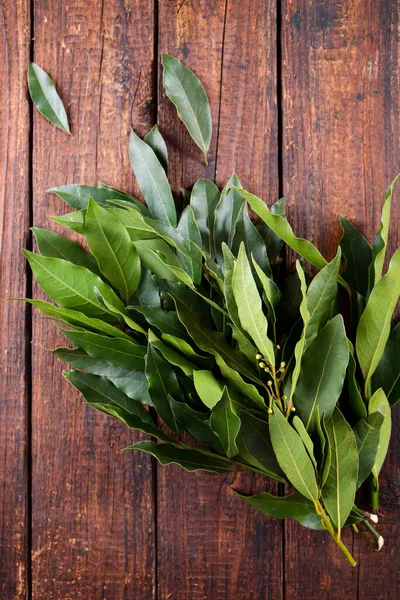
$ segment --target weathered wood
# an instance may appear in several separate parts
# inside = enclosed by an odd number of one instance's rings
[[[202,156],[178,120],[175,109],[166,98],[163,90],[159,88],[158,123],[169,144],[171,159],[170,179],[175,190],[182,186],[191,186],[197,178],[207,176],[223,185],[237,167],[244,183],[271,201],[278,196],[277,127],[276,102],[276,37],[275,3],[245,0],[239,5],[218,0],[194,2],[162,0],[159,4],[159,50],[177,56],[200,77],[210,98],[214,127],[208,167],[202,164]],[[274,598],[281,598],[281,524],[264,517],[233,495],[230,486],[249,494],[265,489],[277,490],[268,480],[250,474],[222,477],[199,473],[190,474],[172,466],[158,468],[158,543],[158,597],[179,600]]]
[[[282,4],[282,41],[283,183],[291,221],[297,234],[311,239],[329,259],[333,257],[340,235],[337,216],[342,213],[349,218],[371,239],[378,226],[384,190],[399,169],[398,88],[398,6],[389,2],[320,2],[284,0]],[[379,528],[387,538],[387,545],[378,556],[365,534],[347,539],[359,563],[355,570],[350,569],[330,541],[290,523],[286,527],[285,589],[287,598],[335,598],[340,597],[379,598],[397,598],[399,594],[399,578],[397,561],[392,559],[399,553],[399,489],[397,480],[399,443],[397,435],[393,436],[391,458],[387,461],[382,479],[382,516]],[[398,226],[400,211],[395,203],[393,226],[393,241],[398,245]],[[310,568],[304,569],[305,551]],[[395,428],[398,423],[398,412],[395,408]]]
[[[71,598],[149,600],[154,598],[154,509],[152,465],[149,457],[120,452],[122,448],[138,438],[115,421],[84,407],[81,399],[61,377],[62,366],[45,352],[41,346],[52,347],[64,341],[51,322],[44,320],[35,312],[33,338],[33,525],[33,599]],[[33,186],[35,224],[56,229],[49,219],[51,215],[66,212],[70,209],[45,191],[49,187],[70,183],[96,184],[98,179],[129,190],[133,185],[128,155],[128,143],[131,118],[145,131],[152,123],[154,21],[153,3],[147,1],[127,2],[98,0],[65,2],[59,0],[55,2],[36,1],[34,17],[35,29],[34,59],[52,76],[65,103],[70,120],[73,138],[50,126],[35,110],[34,117]],[[42,296],[35,285],[34,296]]]
[[[29,280],[26,276],[26,266],[20,249],[27,245],[30,211],[29,153],[30,149],[29,106],[25,85],[26,71],[30,50],[30,3],[25,0],[13,2],[0,1],[0,204],[0,324],[1,363],[0,392],[1,402],[0,421],[0,597],[24,600],[29,592],[29,502],[28,498],[30,357],[29,352],[29,309],[19,302],[6,301],[11,297],[23,297],[29,293]]]

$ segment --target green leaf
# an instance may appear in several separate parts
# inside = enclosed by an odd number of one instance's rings
[[[196,411],[184,402],[177,402],[170,394],[169,398],[170,404],[176,420],[180,426],[194,438],[201,443],[211,446],[219,452],[223,453],[221,445],[217,437],[211,428],[209,421],[210,416],[209,413],[204,413]]]
[[[82,313],[76,310],[71,310],[57,307],[50,303],[42,300],[24,299],[24,301],[33,305],[47,315],[55,317],[56,320],[70,325],[76,327],[87,329],[97,332],[104,333],[112,337],[118,337],[127,340],[131,340],[130,336],[122,331],[103,320],[89,317]]]
[[[195,368],[196,368],[194,364],[185,357],[166,344],[158,338],[150,329],[148,333],[148,338],[152,345],[161,352],[166,361],[173,365],[178,367],[184,372],[186,376],[191,377]]]
[[[73,370],[64,372],[64,376],[74,387],[80,391],[86,400],[90,403],[99,403],[119,406],[131,414],[136,416],[144,423],[154,426],[154,423],[150,415],[140,403],[130,398],[104,377]]]
[[[143,214],[149,214],[147,207],[136,199],[114,188],[100,184],[100,187],[76,184],[68,184],[63,186],[51,188],[45,191],[48,193],[52,193],[57,195],[69,205],[74,208],[81,210],[87,208],[90,197],[98,204],[107,209],[110,205],[108,201],[113,200],[129,201],[129,206]]]
[[[112,338],[96,333],[80,329],[74,330],[73,329],[67,330],[61,329],[64,335],[76,346],[85,350],[88,354],[94,358],[104,360],[108,363],[117,367],[127,370],[144,370],[144,360],[146,353],[146,348],[126,339],[116,338]]]
[[[376,369],[372,379],[374,389],[376,390],[381,387],[385,393],[391,406],[397,403],[400,398],[400,366],[399,362],[400,350],[400,323],[391,331],[381,359]]]
[[[168,180],[164,170],[152,148],[139,138],[132,129],[130,139],[129,148],[129,152],[132,168],[142,193],[153,217],[169,223],[175,227],[177,223],[175,206]]]
[[[259,352],[262,353],[270,365],[274,366],[275,362],[274,348],[272,341],[268,338],[267,333],[268,323],[262,311],[261,299],[255,282],[252,274],[250,265],[246,255],[245,248],[241,243],[237,263],[234,270],[232,283],[233,287],[233,292],[237,306],[240,322],[242,327],[250,336],[253,340]]]
[[[150,215],[150,212],[147,206],[134,197],[121,190],[103,183],[105,182],[98,181],[98,188],[95,196],[91,196],[96,202],[97,204],[102,205],[102,200],[106,204],[112,201],[119,201],[125,207],[131,210],[134,210],[142,215],[146,217]]]
[[[262,466],[268,476],[276,480],[284,483],[286,482],[285,475],[278,463],[272,446],[268,423],[246,411],[242,410],[240,413],[242,439],[247,450]]]
[[[376,285],[381,277],[386,254],[386,249],[388,238],[390,221],[391,205],[394,186],[400,174],[398,174],[389,186],[386,192],[382,213],[380,226],[376,236],[373,242],[374,270],[374,283]]]
[[[222,243],[225,242],[228,247],[232,248],[236,225],[239,216],[240,210],[244,203],[244,201],[241,196],[236,190],[240,187],[240,182],[235,172],[231,177],[227,185],[221,193],[219,202],[215,210],[214,223],[214,243],[216,256],[220,265],[224,264],[223,263]]]
[[[289,246],[296,252],[312,264],[321,269],[326,266],[327,262],[314,245],[307,240],[296,237],[286,219],[278,214],[273,214],[262,200],[256,196],[238,187],[233,185],[232,189],[236,190],[250,205],[251,209]]]
[[[186,331],[180,322],[175,311],[168,311],[156,306],[132,306],[131,308],[136,311],[143,314],[149,324],[154,327],[157,327],[161,333],[169,334],[175,336],[179,336],[186,335]]]
[[[251,399],[254,409],[265,409],[265,403],[263,398],[258,391],[255,386],[244,381],[240,374],[236,370],[231,368],[223,359],[219,354],[215,354],[215,359],[222,375],[241,396],[243,396],[243,400],[239,403],[242,405],[248,405],[245,399]]]
[[[145,371],[149,387],[149,394],[153,404],[159,416],[169,428],[176,432],[180,431],[170,405],[169,394],[181,399],[182,394],[175,374],[170,364],[158,355],[150,341],[149,341],[147,354]]]
[[[189,275],[195,284],[200,284],[202,276],[202,258],[201,251],[196,247],[201,247],[202,242],[200,232],[196,222],[194,214],[191,206],[187,206],[182,212],[177,229],[182,235],[186,239],[193,243],[192,246],[192,251],[193,259],[188,257],[183,253],[178,251],[178,255],[185,270]]]
[[[369,280],[369,272],[373,256],[371,247],[364,236],[344,217],[340,215],[340,223],[343,230],[343,235],[340,244],[341,249],[346,262],[345,270],[342,275],[343,279],[348,283],[352,291],[360,294],[364,297],[368,295],[370,285]]]
[[[121,310],[125,310],[124,306],[112,289],[108,286],[96,275],[87,269],[58,258],[50,258],[35,254],[26,250],[22,250],[28,260],[34,275],[39,284],[48,295],[63,308],[79,310],[88,316],[96,316],[103,315],[108,311],[99,301],[94,291],[96,287],[103,297]]]
[[[375,476],[379,475],[385,459],[388,449],[390,440],[392,423],[391,416],[391,409],[385,394],[382,389],[378,389],[371,398],[369,403],[368,410],[369,415],[368,420],[376,413],[383,414],[383,421],[380,428],[379,443],[374,465],[373,470]]]
[[[210,108],[208,98],[203,86],[198,78],[190,69],[186,67],[177,59],[167,54],[162,54],[163,74],[163,83],[167,96],[173,103],[177,109],[178,115],[185,125],[189,133],[194,141],[204,154],[206,160],[207,152],[209,148],[212,134],[212,121]]]
[[[89,247],[96,259],[100,270],[116,289],[120,291],[127,302],[137,289],[141,273],[139,256],[126,230],[117,219],[90,199],[85,220],[85,234]]]
[[[224,289],[223,289],[227,310],[232,321],[240,331],[242,329],[240,321],[236,302],[233,291],[233,275],[236,263],[236,261],[232,253],[224,241],[222,244],[222,249],[224,260]],[[252,358],[255,359],[255,355],[257,354],[256,348]]]
[[[317,468],[317,463],[314,456],[314,445],[303,423],[299,417],[294,416],[292,422],[293,427],[294,427],[301,438],[303,443],[312,462],[315,468]]]
[[[159,290],[150,271],[143,267],[142,268],[141,279],[137,288],[135,296],[135,302],[142,306],[153,306],[160,307],[160,297]]]
[[[72,349],[64,347],[59,347],[51,351],[55,356],[75,369],[86,371],[88,373],[105,377],[113,383],[117,388],[123,392],[130,398],[148,405],[153,406],[148,393],[148,385],[145,373],[141,371],[125,370],[109,364],[104,360],[91,357],[83,350],[79,348]]]
[[[83,249],[79,244],[54,232],[32,226],[31,230],[33,231],[40,254],[44,256],[63,259],[77,265],[85,267],[98,275],[101,275],[94,257]]]
[[[302,334],[299,340],[296,344],[294,352],[295,360],[295,365],[293,370],[290,391],[290,398],[289,403],[291,403],[295,392],[300,373],[302,359],[305,347],[307,325],[309,321],[309,314],[307,306],[307,299],[306,295],[307,289],[304,272],[298,260],[296,262],[296,269],[300,283],[300,287],[302,295],[302,299],[300,305],[300,312],[303,323],[303,329]]]
[[[266,246],[268,257],[270,264],[277,264],[279,261],[279,257],[284,244],[283,240],[264,222],[260,221],[257,225],[257,229],[262,237]],[[271,206],[270,211],[272,214],[276,214],[286,219],[285,210],[285,203],[284,198],[280,198],[276,203]]]
[[[274,496],[266,492],[262,492],[254,496],[245,496],[233,490],[236,494],[250,505],[271,517],[281,519],[292,519],[298,522],[305,527],[316,530],[322,530],[321,517],[316,513],[314,503],[303,496],[298,492],[282,497]]]
[[[249,218],[247,204],[243,202],[236,222],[235,232],[232,244],[232,250],[234,254],[238,253],[241,244],[243,241],[249,260],[252,256],[256,263],[268,277],[272,277],[272,274],[264,241],[260,234]]]
[[[212,368],[214,365],[214,359],[209,356],[205,356],[198,354],[186,340],[177,337],[166,333],[167,334],[162,334],[162,340],[166,342],[170,346],[185,356],[186,356],[197,366],[201,368]],[[185,333],[186,336],[186,330]]]
[[[201,235],[203,250],[208,254],[213,257],[215,253],[214,244],[214,217],[215,210],[220,198],[220,193],[218,188],[215,183],[207,179],[199,179],[193,187],[190,197],[190,205],[193,211],[197,225]]]
[[[33,62],[29,64],[27,73],[29,92],[32,100],[39,112],[49,121],[57,127],[66,132],[70,133],[68,118],[63,104],[57,92],[53,82],[44,70]]]
[[[141,450],[153,456],[163,465],[176,464],[190,472],[201,470],[217,473],[224,473],[231,470],[228,463],[221,457],[213,456],[209,453],[205,454],[200,450],[195,449],[191,450],[179,448],[171,444],[166,443],[158,444],[154,442],[140,442],[126,448],[126,449]]]
[[[213,408],[211,413],[210,424],[212,429],[218,437],[221,443],[224,453],[230,458],[234,456],[239,452],[236,443],[236,439],[240,429],[240,419],[233,409],[231,400],[227,388],[225,387],[221,398]]]
[[[278,462],[282,470],[292,485],[304,496],[305,496],[315,503],[318,501],[318,488],[314,468],[303,443],[299,435],[288,422],[280,411],[275,407],[273,414],[269,415],[269,429],[273,448]]]
[[[309,317],[305,334],[307,346],[317,334],[328,318],[330,308],[337,295],[337,279],[340,265],[341,253],[339,248],[336,257],[315,276],[310,285],[307,292],[307,306]]]
[[[222,396],[224,387],[222,383],[218,380],[216,378],[210,370],[193,370],[193,380],[196,391],[202,401],[209,409],[213,409],[215,405],[219,402]]]
[[[358,418],[363,419],[367,417],[367,411],[359,386],[358,380],[356,374],[356,362],[354,356],[354,349],[352,343],[347,339],[349,350],[349,361],[347,369],[346,380],[350,407],[353,412]]]
[[[161,134],[159,130],[158,125],[154,125],[151,129],[146,135],[143,140],[146,143],[151,147],[164,170],[168,176],[168,153],[166,145],[164,139]]]
[[[80,210],[60,216],[55,216],[51,217],[53,221],[57,222],[64,227],[76,232],[80,234],[84,234],[84,226],[85,220],[86,210]]]
[[[346,421],[340,411],[336,408],[332,415],[325,423],[328,445],[327,451],[330,455],[330,466],[325,483],[322,489],[322,498],[328,512],[339,532],[345,523],[351,511],[354,504],[358,475],[358,456],[357,443],[353,432],[350,426]]]
[[[384,414],[379,411],[373,413],[369,416],[368,420],[362,419],[354,426],[353,430],[356,438],[359,456],[359,468],[357,486],[358,489],[371,472],[374,466],[379,444],[380,434],[380,428],[384,419]]]
[[[327,419],[334,410],[337,401],[340,395],[343,385],[349,358],[349,352],[343,319],[341,315],[336,315],[319,333],[307,348],[302,359],[300,373],[294,396],[295,407],[307,430],[313,432],[315,428],[315,412],[317,406]]]
[[[156,239],[139,240],[134,243],[142,264],[153,273],[164,279],[176,282],[181,281],[189,287],[193,288],[193,282],[190,277],[181,267],[179,260],[167,244],[160,239]]]
[[[174,297],[175,302],[179,319],[183,324],[189,334],[200,349],[215,356],[219,354],[229,366],[257,383],[263,382],[256,376],[251,364],[245,358],[242,354],[230,346],[223,334],[210,329],[204,322],[201,315],[191,310],[183,303],[181,299]]]
[[[398,249],[391,259],[386,275],[380,279],[372,290],[365,309],[359,321],[356,337],[356,352],[365,382],[365,390],[367,390],[369,382],[383,355],[386,343],[389,337],[392,316],[400,295],[400,249]]]

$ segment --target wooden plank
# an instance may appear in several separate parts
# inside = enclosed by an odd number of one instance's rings
[[[33,416],[33,598],[108,599],[150,600],[154,598],[154,509],[152,463],[149,457],[120,452],[122,448],[138,438],[120,424],[87,408],[61,377],[62,365],[55,362],[41,347],[53,347],[63,341],[52,324],[34,314]],[[47,2],[37,0],[35,4],[35,59],[54,79],[69,113],[73,138],[50,126],[36,111],[34,121],[33,182],[34,190],[34,224],[56,229],[49,215],[67,213],[68,207],[44,192],[47,188],[68,183],[96,184],[98,179],[129,191],[133,186],[128,154],[128,141],[132,118],[143,129],[148,129],[153,121],[153,51],[154,22],[153,3],[143,0],[135,2],[80,0]],[[35,296],[42,296],[35,285]]]
[[[283,184],[289,210],[289,218],[297,234],[312,239],[328,259],[333,257],[340,235],[337,216],[341,213],[348,217],[371,239],[377,228],[385,189],[398,170],[399,161],[398,98],[398,7],[388,2],[365,3],[360,1],[320,2],[316,3],[306,0],[282,0],[282,38]],[[308,532],[293,523],[286,526],[285,593],[286,598],[326,597],[395,598],[399,596],[399,576],[396,561],[391,559],[399,553],[399,483],[395,474],[398,470],[399,440],[395,434],[392,444],[391,458],[387,461],[383,477],[381,530],[389,537],[387,547],[377,556],[365,534],[353,538],[349,532],[346,538],[360,565],[355,569],[350,569],[330,541],[323,536]],[[398,227],[400,212],[395,204],[393,246],[399,243]],[[310,569],[303,569],[305,548]],[[395,408],[395,428],[398,423],[398,412]]]
[[[27,280],[25,263],[20,249],[27,245],[30,213],[29,143],[30,129],[29,105],[26,90],[26,72],[30,50],[30,2],[23,0],[14,2],[0,1],[0,204],[0,286],[1,293],[0,310],[1,365],[0,392],[2,404],[0,415],[0,592],[1,598],[25,599],[29,593],[29,512],[28,487],[30,363],[29,344],[29,309],[19,302],[8,302],[5,298],[26,296],[29,291],[29,277]]]
[[[200,77],[210,98],[214,124],[214,132],[207,168],[202,163],[202,156],[179,122],[174,107],[166,100],[163,90],[159,90],[158,122],[169,143],[171,158],[170,178],[175,191],[181,186],[191,186],[197,178],[208,176],[223,185],[236,167],[245,184],[269,200],[275,200],[278,194],[277,133],[276,106],[275,3],[258,0],[243,0],[238,8],[236,4],[218,0],[194,2],[160,0],[159,5],[159,50],[177,56]],[[257,598],[281,599],[281,523],[265,518],[233,496],[229,486],[248,494],[254,494],[263,489],[276,490],[266,479],[248,474],[224,477],[201,473],[190,474],[173,466],[158,468],[158,509],[157,526],[158,570],[157,577],[159,598],[202,600],[206,598],[214,600]]]

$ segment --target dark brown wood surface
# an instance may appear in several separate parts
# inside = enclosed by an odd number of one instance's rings
[[[29,294],[31,283],[19,250],[29,244],[28,225],[57,227],[49,218],[66,210],[59,199],[44,192],[49,187],[73,182],[95,184],[98,179],[136,193],[126,148],[131,125],[142,135],[157,121],[169,147],[171,183],[179,202],[179,186],[190,187],[197,178],[207,176],[222,186],[236,169],[244,186],[271,203],[284,191],[296,234],[310,236],[329,259],[340,236],[336,215],[343,212],[371,238],[378,225],[384,190],[399,169],[399,10],[396,2],[268,0],[87,0],[0,0],[0,97],[1,299]],[[350,569],[327,537],[263,517],[233,496],[230,486],[247,493],[276,488],[257,475],[219,476],[186,473],[175,467],[158,468],[148,457],[120,452],[135,436],[111,420],[93,413],[61,378],[62,367],[42,349],[62,342],[53,325],[20,304],[0,303],[2,354],[2,410],[0,414],[0,598],[135,600],[239,600],[385,598],[396,600],[400,595],[399,566],[399,414],[394,410],[394,437],[382,477],[380,528],[387,544],[379,555],[365,534],[346,536],[359,565]],[[201,77],[210,99],[214,124],[208,167],[178,119],[161,86],[160,51],[178,56]],[[68,137],[45,121],[27,102],[26,69],[30,56],[53,77],[66,106],[74,137]],[[399,244],[400,211],[395,200],[391,248]]]

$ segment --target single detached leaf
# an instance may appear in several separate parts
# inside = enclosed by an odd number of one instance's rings
[[[271,441],[268,423],[252,414],[243,410],[240,412],[241,426],[241,433],[244,445],[250,455],[254,457],[262,466],[266,473],[272,478],[281,482],[286,482],[285,475],[277,461]]]
[[[300,436],[285,418],[281,412],[275,407],[274,412],[269,417],[269,427],[272,445],[278,462],[281,468],[292,485],[303,495],[315,503],[318,501],[318,488],[314,468],[310,458]]]
[[[384,414],[378,410],[370,415],[368,420],[362,419],[356,423],[353,430],[356,438],[359,456],[359,470],[358,474],[357,489],[362,484],[371,472],[375,463],[375,461],[379,445],[380,435],[380,428],[384,419]]]
[[[168,175],[168,153],[166,145],[157,125],[154,125],[151,129],[146,135],[143,140],[146,143],[151,147],[163,168],[166,174]]]
[[[169,223],[175,227],[177,223],[175,206],[171,191],[166,174],[162,166],[152,148],[142,140],[132,130],[130,138],[129,152],[132,168],[142,193],[153,217]]]
[[[167,54],[162,54],[163,74],[163,83],[167,96],[172,101],[176,108],[180,119],[182,120],[193,140],[202,151],[206,157],[210,144],[212,133],[212,121],[210,108],[208,98],[203,86],[198,78],[190,69],[186,67],[177,59]]]
[[[341,315],[336,315],[319,333],[307,348],[302,359],[300,373],[294,396],[294,401],[296,409],[304,424],[307,431],[313,432],[315,428],[316,407],[327,418],[332,414],[342,389],[349,357],[349,352],[343,319]]]
[[[391,259],[387,273],[376,284],[372,290],[365,309],[359,321],[356,337],[356,352],[365,382],[365,390],[382,357],[390,333],[391,319],[400,295],[400,249],[398,249]]]
[[[79,348],[74,349],[63,347],[59,347],[50,352],[62,361],[74,368],[95,375],[102,376],[106,378],[130,398],[148,405],[153,406],[148,393],[148,385],[147,380],[143,371],[124,370],[101,359],[91,357],[83,350]]]
[[[400,323],[391,331],[381,359],[372,378],[373,384],[375,390],[382,388],[385,393],[390,404],[392,406],[400,400],[400,366],[399,362],[400,352]]]
[[[236,186],[232,186],[250,205],[253,211],[289,246],[304,258],[320,269],[326,266],[327,262],[314,245],[307,240],[296,237],[286,219],[278,214],[273,214],[262,200],[256,196]]]
[[[175,374],[170,364],[160,357],[149,341],[146,362],[146,367],[145,371],[149,386],[149,394],[153,404],[159,416],[171,430],[178,432],[179,430],[172,410],[170,405],[169,394],[176,398],[180,398],[182,394]]]
[[[99,267],[104,276],[108,279],[115,288],[121,292],[127,302],[137,289],[141,273],[140,260],[136,249],[123,225],[113,216],[90,199],[86,213],[85,228],[85,234],[89,247],[96,259]]]
[[[213,409],[214,407],[221,399],[224,387],[222,383],[215,377],[211,371],[207,370],[195,370],[193,373],[193,380],[196,391],[202,401],[209,409]]]
[[[307,346],[316,335],[321,327],[327,319],[332,302],[335,300],[337,292],[337,281],[340,264],[341,254],[339,249],[337,254],[333,261],[327,265],[315,276],[310,285],[307,292],[307,306],[309,317],[305,334]]]
[[[348,283],[352,291],[360,294],[365,297],[368,294],[370,285],[369,280],[369,272],[373,257],[372,252],[372,248],[363,235],[355,228],[353,224],[344,217],[340,216],[340,223],[343,230],[343,235],[340,244],[346,263],[345,271],[342,275],[343,279]]]
[[[242,187],[235,172],[231,177],[227,185],[222,192],[218,203],[215,210],[214,223],[214,244],[216,256],[220,265],[224,264],[223,263],[222,243],[224,242],[230,249],[232,248],[237,222],[241,208],[245,202],[236,189]]]
[[[201,470],[217,473],[224,473],[232,470],[227,462],[222,457],[214,456],[210,453],[205,453],[200,450],[191,450],[180,448],[168,443],[156,444],[158,443],[147,441],[149,442],[140,442],[126,448],[133,450],[140,450],[152,455],[163,465],[176,464],[190,472]]]
[[[314,503],[297,492],[283,497],[274,496],[266,492],[262,492],[254,496],[245,496],[233,490],[236,494],[250,505],[271,517],[281,519],[292,519],[297,521],[305,527],[316,530],[321,530],[322,526],[321,517],[316,513]]]
[[[268,323],[265,316],[262,311],[262,306],[261,299],[254,280],[244,246],[241,243],[237,263],[234,270],[232,283],[233,287],[233,292],[237,306],[240,322],[242,327],[252,338],[259,352],[262,353],[270,365],[274,366],[275,362],[274,348],[272,341],[268,338],[267,333]]]
[[[94,257],[83,249],[79,244],[72,240],[64,237],[54,232],[33,226],[31,229],[33,231],[40,254],[44,256],[64,259],[74,264],[82,266],[99,275],[101,275]]]
[[[332,415],[325,423],[328,445],[327,451],[330,455],[330,466],[325,483],[322,489],[322,498],[326,508],[333,522],[340,532],[352,509],[354,503],[358,477],[358,454],[357,443],[353,431],[337,407]]]
[[[42,289],[56,302],[63,308],[78,310],[89,316],[96,316],[103,315],[108,311],[99,301],[94,290],[99,290],[100,294],[121,310],[125,310],[124,306],[112,289],[108,286],[96,275],[87,269],[73,264],[62,259],[45,257],[23,249],[24,254],[29,262],[35,277]]]
[[[31,98],[36,107],[44,117],[57,127],[70,134],[70,130],[67,115],[63,104],[56,90],[54,83],[44,70],[33,62],[29,64],[27,76],[28,78],[28,85]]]
[[[387,454],[390,440],[392,423],[391,414],[391,409],[385,394],[382,389],[378,389],[371,398],[369,403],[368,410],[369,415],[368,420],[376,413],[378,412],[383,415],[383,421],[380,428],[379,439],[379,444],[376,455],[373,470],[375,476],[379,475],[381,469]]]
[[[225,387],[221,398],[212,410],[210,421],[211,428],[218,437],[224,452],[229,458],[234,456],[239,452],[236,444],[236,439],[240,429],[240,420],[233,408],[232,403],[227,388]]]
[[[381,277],[386,254],[386,249],[389,231],[391,207],[394,186],[400,174],[398,174],[389,186],[385,194],[385,199],[382,214],[380,226],[376,236],[373,242],[374,270],[374,280],[375,286]]]
[[[154,422],[150,415],[142,405],[137,401],[133,400],[116,387],[109,380],[104,377],[73,370],[64,372],[65,376],[70,383],[81,392],[85,399],[90,403],[116,405],[122,408],[131,414],[136,416],[144,423],[154,426]]]
[[[204,179],[200,179],[194,184],[190,197],[190,205],[193,211],[197,225],[201,235],[203,250],[213,258],[215,252],[214,245],[214,216],[215,210],[220,198],[220,193],[218,188],[212,180]]]

